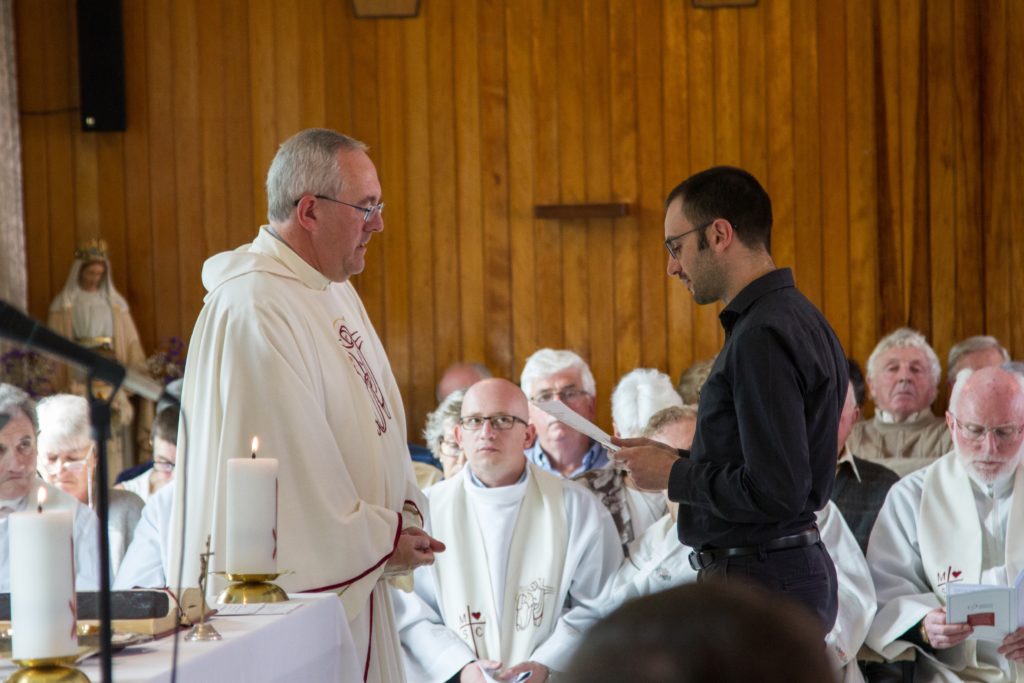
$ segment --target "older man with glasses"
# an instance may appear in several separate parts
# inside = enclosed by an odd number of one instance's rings
[[[1024,471],[1020,464],[1024,446],[1024,377],[1001,368],[962,371],[955,382],[946,421],[953,444],[952,450],[934,463],[903,478],[891,488],[871,535],[867,558],[875,583],[879,608],[867,644],[890,659],[913,647],[918,649],[916,680],[945,681],[1020,681],[1020,666],[1024,661],[1024,629],[975,634],[975,628],[985,624],[983,613],[975,624],[947,623],[946,596],[960,584],[1012,585],[1024,566]]]
[[[449,549],[431,566],[415,570],[415,593],[393,593],[409,681],[484,681],[484,670],[499,680],[516,680],[528,674],[532,683],[544,683],[551,670],[563,670],[582,633],[600,617],[600,593],[623,559],[614,523],[597,498],[578,485],[556,477],[526,459],[523,450],[534,437],[535,428],[528,420],[528,402],[522,391],[506,379],[485,379],[468,388],[454,435],[465,453],[466,464],[461,473],[428,489],[430,533],[444,540]]]
[[[10,514],[34,509],[40,507],[44,510],[69,510],[75,515],[73,524],[76,578],[77,590],[96,590],[99,580],[98,525],[96,516],[90,509],[62,490],[38,477],[36,470],[38,418],[34,401],[22,390],[10,384],[0,383],[0,593],[10,592],[9,569],[10,558],[8,536]],[[39,495],[44,490],[45,503]]]
[[[593,375],[587,363],[573,351],[545,348],[537,351],[527,359],[520,377],[520,386],[530,400],[529,421],[536,431],[536,440],[526,451],[527,458],[533,463],[558,476],[572,478],[586,471],[605,466],[608,462],[608,453],[604,447],[538,408],[535,404],[557,399],[588,420],[593,421],[595,416],[596,387]]]

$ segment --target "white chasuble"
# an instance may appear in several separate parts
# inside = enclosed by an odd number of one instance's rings
[[[429,527],[431,534],[448,545],[446,552],[438,555],[434,565],[416,569],[414,593],[393,592],[408,679],[413,682],[445,681],[470,662],[487,657],[511,665],[534,660],[558,672],[565,669],[581,636],[601,616],[602,592],[622,560],[621,544],[612,518],[596,496],[576,482],[560,479],[529,463],[523,479],[513,486],[488,488],[474,482],[468,465],[459,476],[436,484],[425,492],[430,501]]]
[[[449,546],[446,555],[437,562],[439,601],[447,622],[459,624],[456,631],[473,650],[477,658],[516,663],[528,660],[536,646],[551,632],[560,612],[560,582],[567,546],[567,526],[561,486],[556,477],[528,466],[526,472],[525,491],[511,535],[502,587],[493,586],[499,575],[486,553],[483,534],[489,521],[477,519],[466,489],[475,486],[467,474],[461,478],[462,486],[448,487],[431,496],[431,517],[433,532]]]
[[[1021,484],[1022,473],[1019,467],[1014,477],[990,487],[973,482],[955,453],[950,453],[929,467],[897,483],[890,492],[869,542],[869,562],[876,584],[880,609],[869,635],[868,645],[890,658],[911,646],[899,636],[917,625],[928,612],[945,604],[946,585],[959,582],[1007,585],[1024,565],[1024,544],[1012,542],[1024,532],[1024,508],[1011,493]],[[971,640],[930,654],[918,652],[918,671],[937,680],[1014,681],[1021,677],[1014,664],[996,653],[999,643]]]
[[[361,679],[392,682],[404,680],[389,593],[379,581],[404,525],[420,515],[422,496],[416,487],[406,444],[406,427],[402,401],[383,347],[352,284],[329,282],[264,227],[253,243],[208,259],[202,271],[208,293],[191,338],[182,396],[183,428],[179,436],[178,476],[187,482],[176,490],[172,519],[171,567],[176,567],[181,540],[181,506],[185,505],[184,585],[194,585],[199,571],[199,554],[210,534],[214,553],[210,570],[224,571],[226,464],[229,458],[249,457],[252,437],[260,437],[259,456],[278,459],[278,522],[275,551],[279,571],[290,572],[276,580],[286,591],[338,591],[348,616],[357,649],[366,660],[357,663]],[[214,597],[225,585],[220,577],[211,582],[210,593]],[[416,512],[403,520],[403,509]]]

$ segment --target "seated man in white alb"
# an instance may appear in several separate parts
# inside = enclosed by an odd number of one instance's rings
[[[836,622],[825,638],[830,661],[844,683],[856,683],[864,680],[854,659],[864,641],[876,609],[874,589],[867,564],[854,536],[836,506],[830,501],[817,515],[817,523],[822,541],[836,566],[839,602]],[[618,572],[612,585],[608,607],[612,609],[626,600],[697,580],[697,571],[690,566],[689,555],[692,549],[679,543],[675,521],[678,505],[670,504],[670,514],[653,525],[634,543],[629,556]],[[655,415],[642,435],[678,448],[688,449],[692,441],[694,427],[689,424],[697,415],[688,408],[670,408]],[[840,418],[838,443],[841,447],[857,414],[856,403],[848,399]]]
[[[1024,671],[1024,628],[1012,633],[1001,643],[967,638],[973,630],[968,624],[946,624],[945,595],[948,583],[1010,585],[1024,566],[1024,503],[1016,493],[1024,489],[1024,468],[1020,467],[1024,432],[1024,377],[997,367],[962,371],[956,380],[946,418],[954,449],[935,463],[898,481],[891,489],[871,535],[867,557],[878,594],[878,611],[867,641],[871,648],[891,659],[912,647],[918,648],[916,681],[1018,681]]]
[[[664,492],[642,491],[636,488],[621,468],[608,464],[601,468],[589,470],[573,478],[595,492],[611,514],[617,528],[626,554],[630,543],[667,512],[667,497]],[[639,437],[653,415],[666,408],[683,406],[683,402],[668,376],[654,369],[635,369],[622,377],[612,393],[612,418],[615,435],[624,438]]]
[[[846,445],[853,456],[879,462],[902,476],[928,464],[950,450],[951,442],[943,420],[932,412],[931,405],[936,398],[941,369],[938,357],[923,335],[909,328],[900,328],[882,338],[868,359],[866,381],[876,408],[873,419],[856,422]]]
[[[10,592],[8,526],[9,514],[36,509],[39,505],[39,489],[45,489],[46,501],[41,505],[44,510],[73,510],[73,538],[77,591],[97,591],[99,581],[98,522],[94,513],[69,494],[39,478],[36,473],[38,420],[35,405],[26,392],[10,384],[0,383],[0,593]]]
[[[532,672],[531,683],[544,683],[550,670],[564,670],[581,633],[600,617],[598,595],[623,558],[612,518],[593,495],[577,484],[558,478],[527,462],[523,451],[533,437],[526,397],[514,384],[502,379],[488,379],[472,385],[462,403],[462,418],[455,434],[467,457],[466,467],[452,479],[441,482],[425,491],[430,500],[429,533],[447,544],[448,552],[437,556],[435,565],[415,570],[415,592],[392,591],[408,680],[412,681],[483,681],[481,667],[503,669],[493,676],[507,681],[526,671]]]

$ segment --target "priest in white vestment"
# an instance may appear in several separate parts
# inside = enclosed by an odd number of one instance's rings
[[[0,593],[10,592],[10,578],[9,515],[34,510],[41,506],[43,510],[67,510],[73,512],[73,537],[76,591],[93,591],[99,589],[99,555],[98,520],[92,510],[67,493],[39,478],[36,473],[38,420],[34,403],[26,392],[10,384],[0,383]],[[45,489],[45,501],[40,503],[40,489]]]
[[[203,282],[208,292],[190,342],[182,397],[183,427],[179,437],[179,481],[171,516],[172,534],[170,566],[176,569],[181,546],[181,510],[185,505],[184,581],[193,585],[199,573],[199,557],[210,534],[212,543],[211,571],[225,570],[226,524],[226,465],[229,458],[249,457],[252,437],[260,437],[259,456],[278,459],[278,515],[273,556],[282,575],[276,582],[287,591],[334,591],[340,595],[361,660],[357,665],[365,681],[404,681],[387,579],[430,561],[443,547],[413,525],[422,525],[422,496],[417,489],[406,444],[407,433],[402,400],[382,345],[349,277],[363,271],[369,240],[383,229],[381,186],[364,144],[329,130],[311,129],[296,134],[280,147],[267,176],[269,225],[263,226],[252,243],[210,258],[203,267]],[[222,578],[210,581],[211,596],[225,586]]]
[[[952,451],[932,465],[897,482],[890,491],[872,533],[868,551],[868,560],[877,590],[879,610],[868,637],[868,645],[890,659],[911,647],[917,647],[917,681],[1024,681],[1024,628],[1010,634],[1000,643],[970,638],[972,626],[946,623],[945,596],[948,585],[956,583],[1010,585],[1024,566],[1024,503],[1017,493],[1023,491],[1021,455],[1024,438],[1024,377],[997,367],[962,371],[955,382],[946,421],[954,444]]]
[[[395,593],[396,611],[409,680],[425,682],[484,681],[482,668],[495,670],[491,675],[498,680],[512,680],[529,671],[531,683],[544,683],[550,670],[563,671],[582,633],[600,617],[600,593],[622,560],[621,544],[609,513],[592,494],[578,484],[560,478],[527,461],[524,451],[534,436],[525,395],[517,386],[503,379],[487,379],[474,384],[466,393],[456,434],[468,461],[460,474],[429,489],[431,533],[447,544],[447,550],[434,565],[416,570],[414,593]]]

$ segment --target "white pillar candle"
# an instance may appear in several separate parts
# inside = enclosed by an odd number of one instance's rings
[[[41,511],[45,497],[45,489],[40,489],[38,508],[31,511],[11,514],[9,518],[9,544],[13,659],[36,659],[67,656],[77,654],[77,623],[73,551],[73,520],[71,511]]]
[[[239,574],[277,574],[277,484],[278,462],[275,458],[230,458],[227,463],[226,528],[226,548],[225,567],[228,573]],[[255,439],[253,456],[256,450]]]

